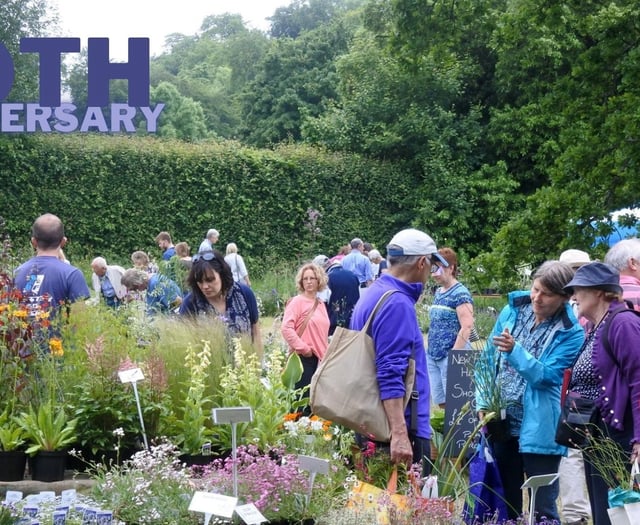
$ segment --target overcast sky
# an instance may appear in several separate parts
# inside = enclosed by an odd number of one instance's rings
[[[49,4],[57,8],[59,14],[61,34],[56,36],[81,38],[81,46],[86,47],[88,37],[106,37],[110,39],[110,58],[125,61],[127,57],[127,38],[132,37],[149,37],[151,55],[158,55],[162,52],[165,36],[172,33],[195,34],[199,29],[204,18],[209,15],[218,15],[228,12],[241,14],[248,27],[266,30],[269,24],[265,19],[273,14],[276,8],[289,5],[292,0],[49,0]]]

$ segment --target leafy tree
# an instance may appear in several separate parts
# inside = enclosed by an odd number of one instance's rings
[[[0,4],[0,41],[7,49],[13,59],[15,76],[12,90],[7,98],[8,101],[24,102],[38,100],[39,96],[38,81],[39,81],[38,56],[33,53],[20,53],[19,48],[20,39],[26,37],[40,37],[44,35],[46,30],[57,23],[57,15],[47,13],[47,0],[3,0]]]
[[[159,118],[158,125],[158,136],[176,138],[189,141],[204,139],[209,136],[205,125],[203,107],[191,98],[182,96],[175,86],[167,82],[163,82],[151,90],[151,100],[155,103],[164,102],[165,107]]]
[[[218,136],[230,138],[237,136],[240,119],[240,105],[238,101],[240,91],[255,75],[256,69],[268,45],[267,37],[259,31],[246,29],[243,24],[240,15],[209,16],[203,21],[202,30],[198,35],[188,36],[177,34],[170,35],[167,39],[169,52],[154,59],[151,64],[151,84],[157,86],[162,82],[172,83],[183,96],[188,97],[201,104],[204,113],[206,129]]]
[[[474,256],[482,250],[498,227],[506,220],[509,208],[514,205],[511,193],[517,186],[511,179],[504,164],[493,165],[485,149],[484,132],[485,111],[480,102],[470,105],[468,85],[480,71],[470,58],[456,54],[455,42],[446,42],[446,35],[433,35],[432,41],[443,40],[435,48],[420,49],[420,56],[414,56],[409,48],[401,49],[392,45],[397,29],[389,2],[371,2],[365,12],[366,29],[359,31],[347,54],[337,59],[336,68],[340,80],[337,101],[325,112],[317,117],[307,116],[301,130],[306,141],[336,150],[347,150],[400,163],[422,181],[407,206],[415,210],[412,223],[435,233],[440,244],[449,244]],[[432,26],[421,21],[421,29],[431,35],[438,30],[438,23]]]
[[[274,38],[296,38],[303,32],[312,30],[331,21],[343,3],[338,0],[294,0],[290,5],[277,8],[272,16],[267,19],[271,22],[270,35]]]
[[[514,171],[527,171],[529,180],[537,179],[538,189],[529,197],[526,207],[499,231],[492,245],[496,260],[509,260],[515,265],[538,253],[538,259],[557,256],[560,250],[569,247],[580,247],[591,251],[593,240],[607,225],[594,226],[593,220],[603,218],[614,209],[639,205],[640,185],[637,175],[640,159],[637,143],[640,136],[639,90],[640,74],[638,63],[640,36],[640,7],[634,1],[618,1],[603,5],[598,2],[546,2],[543,9],[537,2],[521,1],[518,9],[507,14],[493,43],[499,56],[497,72],[503,105],[496,110],[491,125],[496,146]],[[512,269],[503,267],[498,269],[504,277]],[[602,249],[595,248],[594,255],[603,255]]]
[[[225,13],[221,15],[211,15],[206,17],[203,22],[200,29],[202,37],[213,40],[224,41],[229,39],[239,34],[248,32],[241,15],[237,14]]]
[[[335,69],[335,59],[347,51],[353,28],[343,17],[302,34],[296,39],[277,39],[267,52],[253,81],[247,84],[242,94],[242,136],[247,143],[262,147],[286,140],[298,141],[301,137],[300,127],[304,116],[317,116],[336,96],[336,88],[338,81]]]

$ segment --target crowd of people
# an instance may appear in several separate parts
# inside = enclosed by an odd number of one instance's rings
[[[608,466],[598,459],[597,446],[582,450],[569,450],[555,441],[564,371],[573,368],[570,390],[595,401],[591,441],[610,439],[617,443],[617,459],[628,466],[640,454],[640,369],[635,346],[640,339],[640,316],[616,314],[631,307],[640,310],[640,239],[626,239],[611,247],[603,262],[593,261],[582,250],[567,250],[556,260],[548,260],[533,272],[531,289],[511,292],[481,353],[491,354],[495,366],[495,383],[501,390],[509,433],[504,439],[491,441],[503,483],[509,518],[515,519],[523,513],[522,483],[529,476],[560,473],[560,480],[538,490],[534,512],[559,523],[609,525],[607,494]],[[368,330],[375,344],[377,379],[382,403],[392,431],[390,443],[374,443],[377,449],[387,450],[393,463],[421,462],[425,476],[430,470],[431,409],[435,406],[445,406],[447,387],[447,360],[450,352],[469,348],[474,332],[473,296],[460,281],[457,253],[450,247],[437,248],[431,236],[413,228],[399,231],[386,246],[386,259],[372,246],[356,237],[333,257],[319,255],[299,268],[295,280],[297,294],[288,301],[283,314],[281,332],[290,352],[298,353],[304,369],[297,388],[308,386],[338,325],[360,331],[385,292],[394,291],[378,310]],[[93,299],[115,308],[136,293],[144,292],[149,312],[175,312],[187,316],[213,316],[223,321],[232,334],[248,334],[255,345],[261,345],[258,308],[244,261],[233,243],[227,246],[226,256],[215,248],[220,232],[210,229],[193,257],[186,242],[174,245],[167,231],[155,237],[165,262],[176,261],[186,272],[185,282],[176,282],[157,268],[143,251],[131,254],[133,268],[126,270],[98,256],[91,262]],[[48,213],[34,221],[31,240],[37,254],[16,270],[15,286],[30,297],[31,308],[67,303],[91,297],[82,272],[60,257],[66,240],[61,219]],[[431,278],[436,284],[427,337],[420,328],[415,308]],[[405,376],[410,360],[415,360],[415,402],[404,407]],[[490,407],[479,390],[474,405],[481,419]],[[360,436],[359,442],[367,447],[368,436]],[[558,497],[562,502],[562,518],[557,505]]]

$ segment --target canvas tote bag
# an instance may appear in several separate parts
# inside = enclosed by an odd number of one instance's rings
[[[394,291],[390,289],[379,300],[361,331],[338,327],[335,332],[325,355],[311,381],[310,388],[310,397],[311,407],[314,414],[342,425],[377,441],[390,442],[391,434],[389,425],[380,396],[377,380],[374,343],[368,332],[369,327],[379,309]],[[405,378],[405,391],[404,406],[406,407],[411,397],[415,376],[415,360],[411,357]]]

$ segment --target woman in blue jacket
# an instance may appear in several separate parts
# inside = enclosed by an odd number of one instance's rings
[[[490,353],[497,364],[496,383],[501,388],[506,410],[510,436],[505,440],[493,443],[495,456],[502,478],[510,520],[522,514],[523,500],[521,486],[526,477],[556,473],[562,456],[566,454],[566,448],[555,443],[555,433],[560,412],[560,393],[564,370],[570,367],[584,340],[584,333],[569,304],[570,295],[563,288],[572,279],[574,272],[569,265],[556,261],[547,261],[534,273],[531,291],[517,291],[509,294],[508,303],[499,316],[484,351]],[[560,521],[557,509],[558,481],[537,491],[535,512],[538,517]],[[476,390],[476,405],[481,417],[488,407],[482,391]]]

